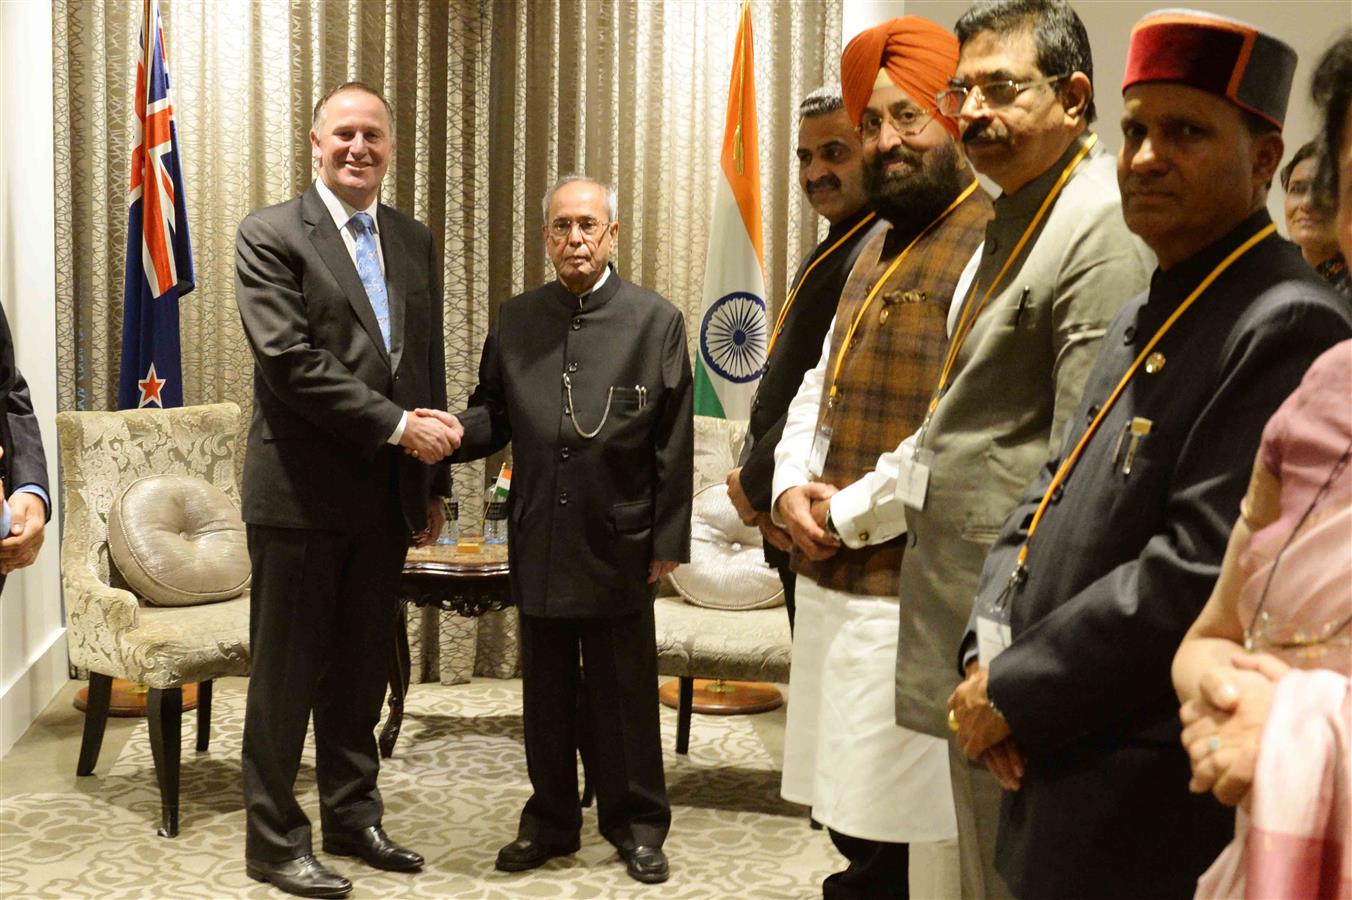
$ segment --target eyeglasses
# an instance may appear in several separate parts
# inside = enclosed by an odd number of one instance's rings
[[[1011,105],[1021,93],[1034,87],[1054,83],[1067,77],[1064,73],[1028,81],[996,80],[972,86],[954,86],[939,92],[935,96],[939,111],[948,116],[956,118],[970,94],[977,93],[978,101],[990,108],[998,108]]]
[[[575,226],[586,240],[594,240],[601,236],[604,231],[611,223],[599,221],[588,218],[584,218],[579,220],[557,219],[547,224],[546,231],[553,238],[557,240],[565,240],[570,237]]]
[[[890,125],[899,136],[906,137],[915,135],[925,128],[937,110],[912,107],[904,107],[890,111],[885,110],[882,116],[870,110],[865,110],[857,129],[862,142],[871,143],[878,139],[884,122]]]

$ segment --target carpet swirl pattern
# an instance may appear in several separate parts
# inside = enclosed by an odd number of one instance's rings
[[[596,832],[594,808],[585,811],[581,851],[531,872],[505,875],[492,869],[496,848],[513,838],[519,810],[529,795],[522,741],[519,681],[477,679],[469,685],[414,685],[395,757],[382,763],[381,786],[386,805],[385,824],[394,838],[424,853],[429,863],[413,875],[378,872],[354,860],[320,857],[355,882],[354,898],[802,898],[820,896],[820,882],[838,863],[826,835],[809,829],[803,811],[778,799],[779,772],[747,718],[694,716],[689,757],[674,755],[675,712],[662,708],[663,746],[674,821],[666,847],[673,867],[669,883],[644,887],[627,878],[615,852]],[[211,750],[194,753],[192,714],[184,715],[180,835],[171,841],[155,836],[159,801],[144,723],[140,724],[113,765],[101,764],[93,777],[71,779],[71,792],[10,795],[0,812],[0,897],[190,898],[285,896],[246,877],[242,860],[244,815],[238,781],[244,695],[237,682],[218,685]],[[318,822],[311,745],[296,786],[304,809]]]

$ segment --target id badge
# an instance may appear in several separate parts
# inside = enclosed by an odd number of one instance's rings
[[[819,478],[824,470],[824,464],[828,453],[833,430],[831,426],[822,423],[818,427],[814,436],[808,463],[809,473],[813,479]]]
[[[932,450],[920,449],[909,453],[904,453],[899,463],[894,497],[909,507],[923,511],[925,503],[934,455]]]
[[[1012,643],[1012,630],[1008,622],[1002,622],[983,612],[977,616],[977,642],[980,666],[989,668],[992,661]]]

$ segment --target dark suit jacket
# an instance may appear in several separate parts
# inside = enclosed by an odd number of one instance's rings
[[[1216,280],[1156,346],[1165,361],[1155,374],[1141,369],[1114,405],[1048,509],[1031,542],[1027,576],[1009,598],[1014,643],[990,663],[989,694],[1009,723],[1014,741],[1028,759],[1021,790],[1004,795],[996,853],[997,866],[1016,896],[1193,896],[1195,881],[1233,834],[1233,812],[1207,795],[1192,795],[1169,668],[1175,651],[1212,589],[1267,420],[1323,351],[1352,334],[1352,316],[1287,242],[1274,235],[1258,244]],[[1006,522],[983,568],[978,606],[1005,590],[1031,516],[1061,459],[1070,452],[1132,361],[1182,300],[1227,253],[1271,221],[1262,209],[1223,238],[1167,272],[1155,272],[1149,292],[1128,302],[1108,328],[1079,406],[1068,422],[1059,458],[1048,463]],[[1147,436],[1117,443],[1135,416],[1151,420]]]
[[[37,420],[33,408],[27,384],[15,364],[12,336],[4,312],[0,308],[0,408],[4,414],[0,416],[0,446],[5,451],[0,463],[0,476],[3,480],[6,498],[17,487],[28,484],[35,484],[49,493],[45,455]],[[50,507],[46,513],[50,519]]]
[[[795,397],[806,372],[815,366],[821,354],[823,341],[834,316],[844,285],[865,240],[886,224],[877,219],[863,226],[813,269],[803,281],[806,268],[871,213],[866,209],[831,227],[827,235],[801,263],[792,283],[800,286],[760,380],[751,406],[746,447],[740,462],[742,487],[754,509],[761,512],[770,512],[775,449],[782,434],[789,405]],[[789,555],[766,542],[765,557],[772,566],[788,567]]]
[[[514,467],[509,505],[509,547],[513,600],[526,615],[596,618],[634,613],[653,600],[646,579],[650,560],[689,560],[693,470],[692,380],[682,317],[676,308],[655,293],[624,282],[612,271],[602,287],[580,302],[557,281],[504,301],[484,346],[477,386],[460,418],[466,430],[456,462],[480,458],[512,442]],[[571,418],[562,376],[570,377],[577,423],[584,432],[602,426],[594,439],[581,438]]]
[[[243,476],[243,519],[250,524],[352,531],[396,491],[408,526],[413,532],[425,527],[427,498],[448,488],[448,465],[422,465],[387,443],[404,410],[420,407],[446,408],[441,270],[428,228],[382,203],[378,217],[390,304],[391,350],[387,353],[362,282],[327,208],[313,185],[299,198],[251,213],[240,225],[236,248],[236,299],[255,361],[254,402]]]

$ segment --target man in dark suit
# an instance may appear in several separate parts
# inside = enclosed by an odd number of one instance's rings
[[[43,543],[45,524],[50,517],[50,503],[44,450],[27,383],[16,366],[13,341],[5,313],[0,308],[0,412],[0,499],[3,503],[3,511],[0,515],[0,593],[9,572],[33,564]]]
[[[316,106],[310,139],[320,176],[301,197],[253,213],[239,226],[235,295],[256,365],[254,403],[243,477],[243,510],[253,571],[250,629],[253,661],[244,733],[243,776],[247,817],[246,862],[249,876],[300,896],[335,897],[349,893],[352,883],[324,867],[312,856],[310,823],[292,793],[309,719],[313,712],[324,851],[357,857],[380,869],[404,871],[420,868],[423,857],[392,842],[382,829],[375,727],[378,721],[394,638],[397,581],[411,536],[421,545],[433,541],[443,525],[436,496],[448,488],[448,467],[437,465],[459,442],[458,427],[414,412],[423,407],[445,408],[441,266],[428,228],[377,201],[393,149],[393,118],[383,98],[366,84],[348,83],[331,90]]]
[[[660,745],[653,599],[656,581],[689,557],[693,467],[692,384],[683,320],[679,311],[659,295],[622,281],[608,264],[618,229],[615,192],[589,178],[569,175],[545,196],[545,245],[559,279],[502,302],[483,349],[478,384],[462,414],[465,442],[454,461],[481,458],[512,442],[514,466],[508,518],[512,597],[520,612],[525,740],[528,770],[534,791],[521,816],[517,838],[498,852],[497,869],[525,871],[578,849],[580,825],[575,750],[581,740],[589,776],[596,785],[600,833],[618,849],[631,877],[646,884],[667,880],[669,866],[661,848],[670,823]]]
[[[815,90],[800,103],[797,153],[799,183],[814,210],[831,224],[826,237],[803,259],[776,322],[765,367],[751,409],[746,440],[739,464],[727,477],[728,494],[745,524],[757,524],[763,534],[765,561],[779,572],[791,629],[794,622],[796,577],[789,564],[792,537],[770,520],[774,458],[790,405],[807,371],[816,364],[846,280],[866,239],[882,226],[868,206],[863,180],[862,149],[856,129],[845,110],[839,86],[831,85]]]

